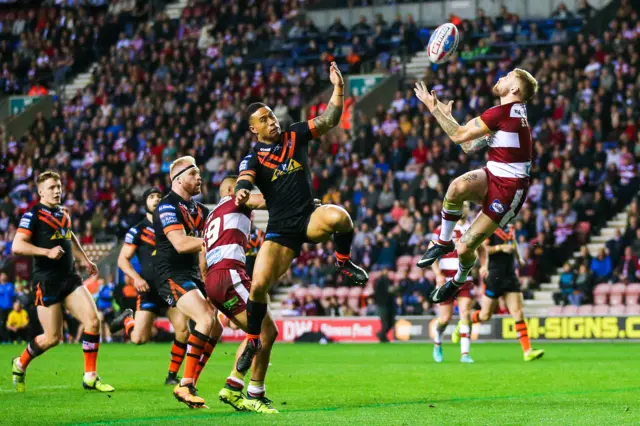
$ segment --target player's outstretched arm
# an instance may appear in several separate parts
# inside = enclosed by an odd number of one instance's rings
[[[20,256],[37,256],[48,257],[55,260],[59,259],[64,254],[64,250],[59,246],[49,249],[38,247],[32,244],[30,240],[30,235],[19,232],[15,235],[11,248],[12,254]]]
[[[467,149],[471,150],[471,148],[478,149],[486,142],[483,137],[492,133],[479,116],[475,118],[464,125],[460,125],[451,114],[452,100],[447,105],[439,101],[434,91],[429,92],[424,82],[421,81],[416,83],[414,90],[418,99],[426,105],[444,131],[448,134],[452,141],[457,144],[461,144],[469,142],[473,142],[472,146],[468,146]]]
[[[166,235],[169,240],[177,252],[181,254],[191,254],[198,253],[202,250],[203,246],[203,239],[197,237],[187,236],[184,229],[176,229],[168,232]]]
[[[98,275],[98,270],[97,265],[93,262],[90,259],[82,247],[76,235],[72,231],[71,236],[72,234],[71,242],[72,240],[72,252],[73,256],[86,270],[90,275]]]
[[[334,87],[330,101],[326,109],[322,115],[313,119],[316,130],[318,136],[325,134],[330,130],[339,124],[342,115],[344,103],[344,81],[336,62],[332,62],[330,68],[330,80]]]

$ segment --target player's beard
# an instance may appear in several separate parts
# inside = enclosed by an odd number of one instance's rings
[[[201,184],[199,185],[196,183],[193,184],[183,185],[183,187],[188,194],[193,197],[201,193]]]
[[[497,83],[493,86],[492,90],[492,94],[497,97],[503,97],[505,94],[506,96],[506,91],[501,91],[499,85],[499,83]]]

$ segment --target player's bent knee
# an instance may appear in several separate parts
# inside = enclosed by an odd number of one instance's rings
[[[180,342],[186,342],[188,338],[189,333],[187,327],[186,327],[179,329],[175,329],[175,327],[174,326],[175,334],[175,340],[179,341]]]
[[[521,321],[524,319],[524,315],[522,310],[520,309],[513,309],[515,310],[511,311],[512,317],[517,321]]]
[[[100,320],[97,316],[93,316],[91,317],[83,320],[82,323],[84,327],[85,331],[86,331],[93,333],[98,333],[100,330],[101,324]]]
[[[49,335],[45,334],[43,339],[40,343],[39,341],[38,344],[43,350],[46,350],[52,348],[56,346],[60,343],[61,337],[62,339],[61,333],[56,333]]]

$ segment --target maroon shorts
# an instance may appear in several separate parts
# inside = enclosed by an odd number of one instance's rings
[[[473,294],[472,293],[474,288],[473,281],[466,281],[461,287],[460,291],[457,293],[456,298],[463,297],[469,298],[473,298]],[[455,298],[451,299],[441,303],[438,304],[440,305],[450,305],[454,302]]]
[[[205,284],[208,297],[211,301],[222,313],[229,318],[233,318],[238,314],[246,310],[246,303],[249,297],[251,283],[250,279],[244,270],[226,269],[212,270],[207,273]]]
[[[482,212],[490,218],[501,227],[505,226],[517,216],[526,199],[530,184],[529,178],[507,178],[495,176],[489,171],[487,167],[482,168],[487,175],[488,181],[488,189],[487,194],[483,201]]]

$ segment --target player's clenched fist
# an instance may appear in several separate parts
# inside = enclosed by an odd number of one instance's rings
[[[247,189],[239,189],[235,194],[236,205],[241,205],[246,204],[249,199],[250,195],[250,191]]]
[[[49,249],[47,255],[48,258],[54,260],[58,260],[63,256],[65,252],[63,248],[59,246],[56,246],[56,247]]]

